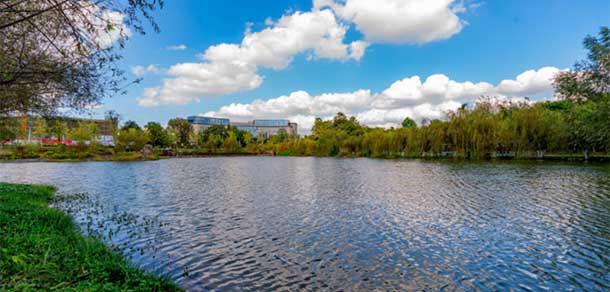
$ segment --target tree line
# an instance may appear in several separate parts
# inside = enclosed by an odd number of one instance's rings
[[[577,63],[573,69],[559,74],[553,79],[557,100],[539,102],[521,101],[502,101],[493,97],[483,97],[471,105],[465,104],[457,110],[449,111],[444,119],[424,120],[419,125],[408,117],[402,122],[402,127],[389,129],[371,128],[361,124],[353,117],[340,113],[330,120],[316,119],[310,135],[302,137],[290,137],[284,133],[267,138],[259,137],[254,138],[249,134],[230,127],[212,127],[203,132],[186,134],[187,130],[185,123],[182,145],[191,145],[216,152],[237,152],[242,151],[256,153],[267,152],[286,155],[398,157],[447,156],[469,158],[502,157],[538,157],[550,154],[578,154],[588,156],[592,153],[610,154],[610,28],[602,27],[598,36],[587,36],[583,43],[588,52],[588,58]],[[170,123],[171,130],[177,128]],[[192,137],[188,144],[187,136]]]
[[[465,104],[456,110],[447,112],[443,119],[423,120],[418,124],[408,117],[403,120],[402,127],[386,129],[368,127],[358,122],[356,118],[339,113],[329,120],[316,119],[310,135],[298,137],[282,132],[268,137],[261,135],[255,137],[250,133],[231,126],[212,126],[197,133],[186,119],[180,118],[171,119],[165,127],[156,122],[150,122],[141,127],[134,121],[126,121],[121,128],[113,129],[115,152],[138,152],[148,147],[153,151],[189,154],[237,153],[315,156],[370,157],[457,157],[474,159],[496,157],[541,157],[547,155],[610,155],[610,29],[604,26],[597,37],[588,35],[583,42],[589,53],[587,59],[577,63],[572,70],[561,72],[553,79],[557,99],[542,102],[501,100],[493,97],[483,97],[473,104]],[[95,127],[84,124],[70,131],[70,136],[79,141],[92,140],[95,136]],[[55,123],[46,133],[61,136],[61,123]],[[110,111],[105,118],[116,124],[120,116]],[[35,132],[41,134],[44,127],[40,126]]]

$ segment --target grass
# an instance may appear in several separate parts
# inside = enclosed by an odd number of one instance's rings
[[[78,230],[68,215],[47,205],[55,193],[55,189],[49,186],[23,185],[0,183],[0,291],[181,291],[176,285],[168,280],[150,275],[132,266],[117,252],[110,249],[97,239],[83,236]]]

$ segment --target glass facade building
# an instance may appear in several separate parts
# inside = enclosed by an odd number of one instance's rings
[[[297,124],[287,120],[277,119],[259,119],[248,122],[232,122],[228,119],[224,118],[219,118],[199,116],[191,116],[187,118],[188,122],[192,125],[195,132],[199,132],[208,129],[209,127],[218,125],[223,126],[233,126],[240,130],[251,133],[255,139],[261,133],[265,138],[283,132],[290,135],[297,135]]]
[[[205,117],[199,116],[191,116],[187,118],[187,119],[189,123],[197,125],[219,125],[226,126],[230,125],[230,119],[220,118]]]
[[[251,133],[253,137],[256,137],[258,133],[257,130],[258,129],[254,126],[244,125],[236,125],[235,127],[240,130],[243,131],[245,131]]]
[[[255,126],[266,127],[288,127],[289,125],[289,121],[287,120],[254,120],[253,123]]]

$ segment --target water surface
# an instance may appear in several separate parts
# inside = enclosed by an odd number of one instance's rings
[[[60,193],[88,192],[93,200],[113,207],[93,216],[86,203],[74,214],[83,229],[88,215],[107,222],[118,211],[157,220],[146,231],[139,229],[137,236],[127,236],[128,226],[108,241],[121,245],[136,264],[155,273],[168,276],[187,289],[194,291],[220,290],[227,291],[326,290],[330,291],[385,290],[445,290],[449,291],[496,290],[602,291],[610,289],[610,169],[608,165],[528,163],[459,163],[354,159],[254,157],[179,159],[126,163],[99,162],[85,163],[0,163],[0,181],[46,183],[58,186]]]

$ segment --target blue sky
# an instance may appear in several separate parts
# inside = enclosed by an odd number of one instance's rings
[[[166,1],[164,8],[154,14],[162,32],[132,36],[123,52],[121,64],[131,78],[138,78],[132,72],[141,73],[142,83],[128,87],[128,94],[106,99],[102,111],[116,109],[125,120],[166,122],[173,117],[201,114],[224,116],[241,120],[280,117],[296,120],[307,127],[315,116],[328,117],[336,109],[356,116],[370,126],[392,126],[407,115],[416,119],[439,117],[439,113],[464,102],[471,102],[481,93],[512,99],[527,96],[550,98],[548,75],[558,70],[571,67],[575,61],[586,57],[581,42],[585,35],[598,33],[599,27],[610,25],[610,2],[605,0],[569,1],[460,1],[381,0],[375,3],[380,7],[375,15],[366,15],[367,4],[363,0],[331,1],[319,0],[315,9],[312,1],[234,0],[230,1]],[[255,56],[242,60],[245,49],[222,60],[223,64],[239,59],[246,63],[248,69],[239,69],[246,80],[218,80],[216,70],[209,77],[197,75],[209,67],[195,64],[220,64],[217,58],[201,58],[201,54],[220,43],[240,45],[247,30],[252,34],[280,26],[277,22],[281,17],[296,20],[295,13],[302,19],[286,29],[292,37],[291,30],[310,31],[307,15],[323,15],[318,12],[323,10],[335,22],[327,29],[340,32],[326,45],[327,40],[307,37],[290,41],[303,45],[301,49],[261,52],[264,45],[249,47],[247,53]],[[352,56],[352,42],[367,43],[363,56]],[[274,64],[274,60],[260,61],[266,53],[284,60],[283,64]],[[155,65],[150,72],[139,72],[133,67]],[[325,53],[328,48],[342,44],[348,48]],[[190,67],[172,71],[173,65],[194,64]],[[167,79],[178,79],[171,88],[163,82]],[[184,45],[185,50],[170,50],[169,46]],[[188,83],[189,91],[175,89],[183,86],[182,82]],[[436,2],[429,13],[423,12],[431,2]],[[425,79],[434,74],[442,74],[445,78]],[[157,89],[155,94],[145,95],[149,88]],[[384,10],[382,5],[399,5]],[[205,89],[192,88],[207,83]],[[223,56],[229,51],[218,49]],[[262,36],[254,41],[264,42]],[[517,76],[532,69],[521,78]],[[500,86],[503,80],[512,81]]]

